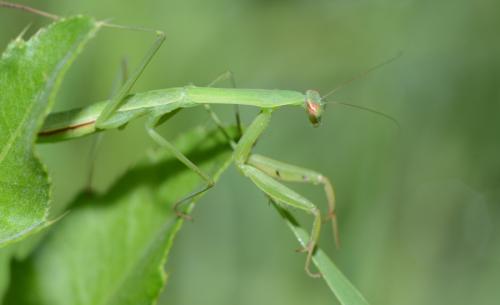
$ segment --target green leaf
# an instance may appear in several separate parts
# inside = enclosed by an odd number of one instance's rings
[[[182,223],[173,210],[172,204],[186,195],[203,187],[204,183],[199,176],[172,157],[160,152],[150,159],[129,170],[107,193],[99,196],[82,195],[74,203],[68,215],[52,226],[48,237],[27,261],[14,265],[12,284],[12,289],[8,292],[6,304],[90,304],[94,305],[105,304],[153,304],[164,286],[166,278],[163,269],[172,241]],[[181,137],[176,143],[177,147],[186,153],[188,157],[216,180],[231,162],[232,149],[219,131],[209,133],[200,128]]]
[[[330,259],[327,254],[318,247],[315,252],[312,259],[330,289],[336,296],[342,305],[369,305],[369,304],[362,295],[349,281],[341,272]],[[301,227],[293,216],[287,211],[275,204],[273,204],[283,218],[298,240],[302,247],[306,247],[307,243],[309,240],[309,235],[307,231]]]
[[[66,71],[84,45],[95,33],[99,26],[92,18],[79,16],[58,21],[41,30],[28,41],[24,41],[20,37],[10,43],[0,59],[0,223],[0,247],[25,237],[46,226],[50,200],[50,182],[44,167],[34,153],[34,144],[38,130],[53,104],[57,90]]]
[[[0,249],[0,305],[4,294],[9,284],[10,276],[10,261],[11,253],[5,249]]]

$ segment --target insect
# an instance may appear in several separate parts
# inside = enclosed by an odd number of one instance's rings
[[[93,104],[88,107],[50,114],[38,136],[38,142],[45,142],[69,140],[103,131],[122,127],[135,118],[142,116],[147,116],[145,127],[148,135],[161,147],[168,151],[181,162],[200,176],[206,182],[205,186],[177,201],[174,205],[177,211],[181,204],[213,187],[213,180],[166,139],[156,131],[156,127],[169,119],[182,109],[204,105],[220,128],[225,130],[216,115],[210,108],[209,104],[246,105],[260,108],[260,112],[246,129],[237,143],[232,142],[234,163],[240,172],[247,177],[274,202],[286,207],[293,207],[311,214],[314,218],[309,241],[302,251],[307,253],[305,271],[314,278],[321,275],[310,270],[311,259],[320,234],[323,219],[320,209],[308,199],[281,183],[281,181],[306,183],[323,186],[328,204],[326,219],[331,221],[336,243],[339,244],[334,190],[329,179],[318,172],[292,165],[263,156],[251,153],[254,145],[269,124],[273,112],[285,106],[296,106],[304,109],[309,120],[313,126],[319,126],[327,101],[316,90],[309,90],[305,93],[285,90],[244,89],[189,86],[155,90],[141,93],[129,94],[132,88],[165,40],[165,33],[156,30],[156,40],[141,62],[115,96],[109,100]],[[226,73],[211,85],[232,75]],[[21,9],[36,13],[40,12],[23,6]],[[54,19],[54,15],[43,13],[44,16]],[[111,27],[126,28],[109,24],[104,24]],[[351,106],[365,109],[363,107],[347,104]]]

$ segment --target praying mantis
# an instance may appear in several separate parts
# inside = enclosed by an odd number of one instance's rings
[[[177,201],[174,205],[177,212],[180,205],[205,192],[214,186],[214,180],[203,171],[156,130],[157,126],[165,122],[183,109],[199,106],[204,106],[220,129],[224,132],[224,127],[214,112],[210,109],[211,104],[243,105],[258,107],[260,112],[245,130],[237,143],[225,133],[233,148],[233,161],[240,173],[248,178],[273,201],[284,207],[292,207],[313,215],[313,222],[309,241],[301,251],[307,253],[305,264],[305,272],[312,277],[319,277],[320,273],[313,272],[310,268],[312,256],[320,235],[323,219],[321,210],[308,199],[286,186],[281,182],[297,182],[323,186],[328,205],[326,220],[331,221],[335,242],[339,244],[338,227],[335,206],[335,194],[332,184],[328,178],[319,172],[278,161],[252,152],[254,146],[269,124],[273,112],[284,107],[291,106],[303,108],[310,122],[315,127],[319,126],[327,102],[325,98],[337,89],[322,97],[316,90],[309,90],[304,93],[286,90],[243,89],[235,88],[217,88],[212,86],[217,82],[232,77],[230,73],[224,74],[207,87],[189,86],[156,90],[133,94],[129,92],[165,41],[165,33],[155,30],[156,40],[138,66],[115,95],[109,100],[96,103],[83,108],[49,114],[44,125],[38,134],[38,142],[54,142],[74,139],[104,131],[123,127],[132,120],[141,116],[146,116],[145,128],[151,139],[198,175],[206,183],[203,187]],[[41,11],[17,5],[12,7],[36,13]],[[127,28],[126,27],[103,23],[104,27]],[[44,13],[43,16],[55,19],[55,15]],[[180,216],[187,217],[180,212]]]

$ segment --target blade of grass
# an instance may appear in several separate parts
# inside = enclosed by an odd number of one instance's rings
[[[326,253],[319,248],[317,248],[312,258],[315,265],[321,273],[323,278],[330,289],[343,305],[370,305],[363,296],[341,272],[331,260]],[[304,248],[309,240],[309,235],[307,231],[301,227],[297,221],[289,212],[275,204],[273,204],[294,234],[301,245]]]

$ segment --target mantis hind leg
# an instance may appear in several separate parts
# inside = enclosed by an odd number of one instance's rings
[[[338,248],[340,245],[340,240],[338,232],[338,225],[335,207],[335,195],[334,190],[330,181],[327,177],[313,170],[303,168],[271,159],[261,155],[251,154],[247,162],[248,164],[253,166],[264,172],[270,176],[281,181],[307,183],[317,185],[323,185],[324,191],[325,192],[328,204],[328,214],[326,220],[331,220],[332,224],[332,230],[336,245]]]
[[[321,225],[321,212],[311,201],[279,182],[270,175],[250,163],[252,149],[257,140],[266,128],[270,120],[272,111],[271,109],[263,109],[246,130],[235,149],[234,156],[236,165],[242,174],[250,178],[259,189],[260,189],[275,202],[285,207],[292,207],[300,209],[314,216],[310,239],[303,250],[307,253],[305,268],[307,274],[313,277],[317,277],[321,275],[310,271],[310,267],[312,256],[320,235]]]
[[[105,135],[104,133],[97,133],[92,141],[91,147],[89,152],[90,168],[87,177],[86,186],[86,190],[89,194],[93,192],[92,183],[94,177],[95,169],[95,164],[97,156],[98,149],[100,144],[102,140]],[[128,63],[125,57],[121,61],[120,67],[114,82],[113,83],[111,96],[114,96],[119,88],[125,84],[128,78]]]
[[[169,152],[182,163],[197,174],[206,182],[206,185],[200,189],[195,191],[176,201],[174,205],[174,209],[177,215],[186,219],[191,220],[192,218],[179,210],[181,205],[188,202],[193,198],[205,192],[214,186],[214,180],[210,176],[205,173],[186,156],[172,144],[157,132],[155,128],[158,124],[174,115],[178,111],[174,111],[158,117],[152,117],[146,124],[146,129],[150,137],[161,147]]]
[[[152,46],[146,54],[139,65],[136,69],[132,71],[131,76],[126,80],[124,84],[113,97],[100,114],[96,122],[96,127],[99,129],[104,129],[120,127],[114,125],[113,122],[107,122],[118,110],[124,102],[126,97],[136,82],[140,77],[145,69],[158,51],[165,40],[165,34],[160,31],[155,31],[157,37],[155,41]],[[124,27],[114,26],[120,28],[128,28]],[[141,28],[136,30],[142,30]]]

